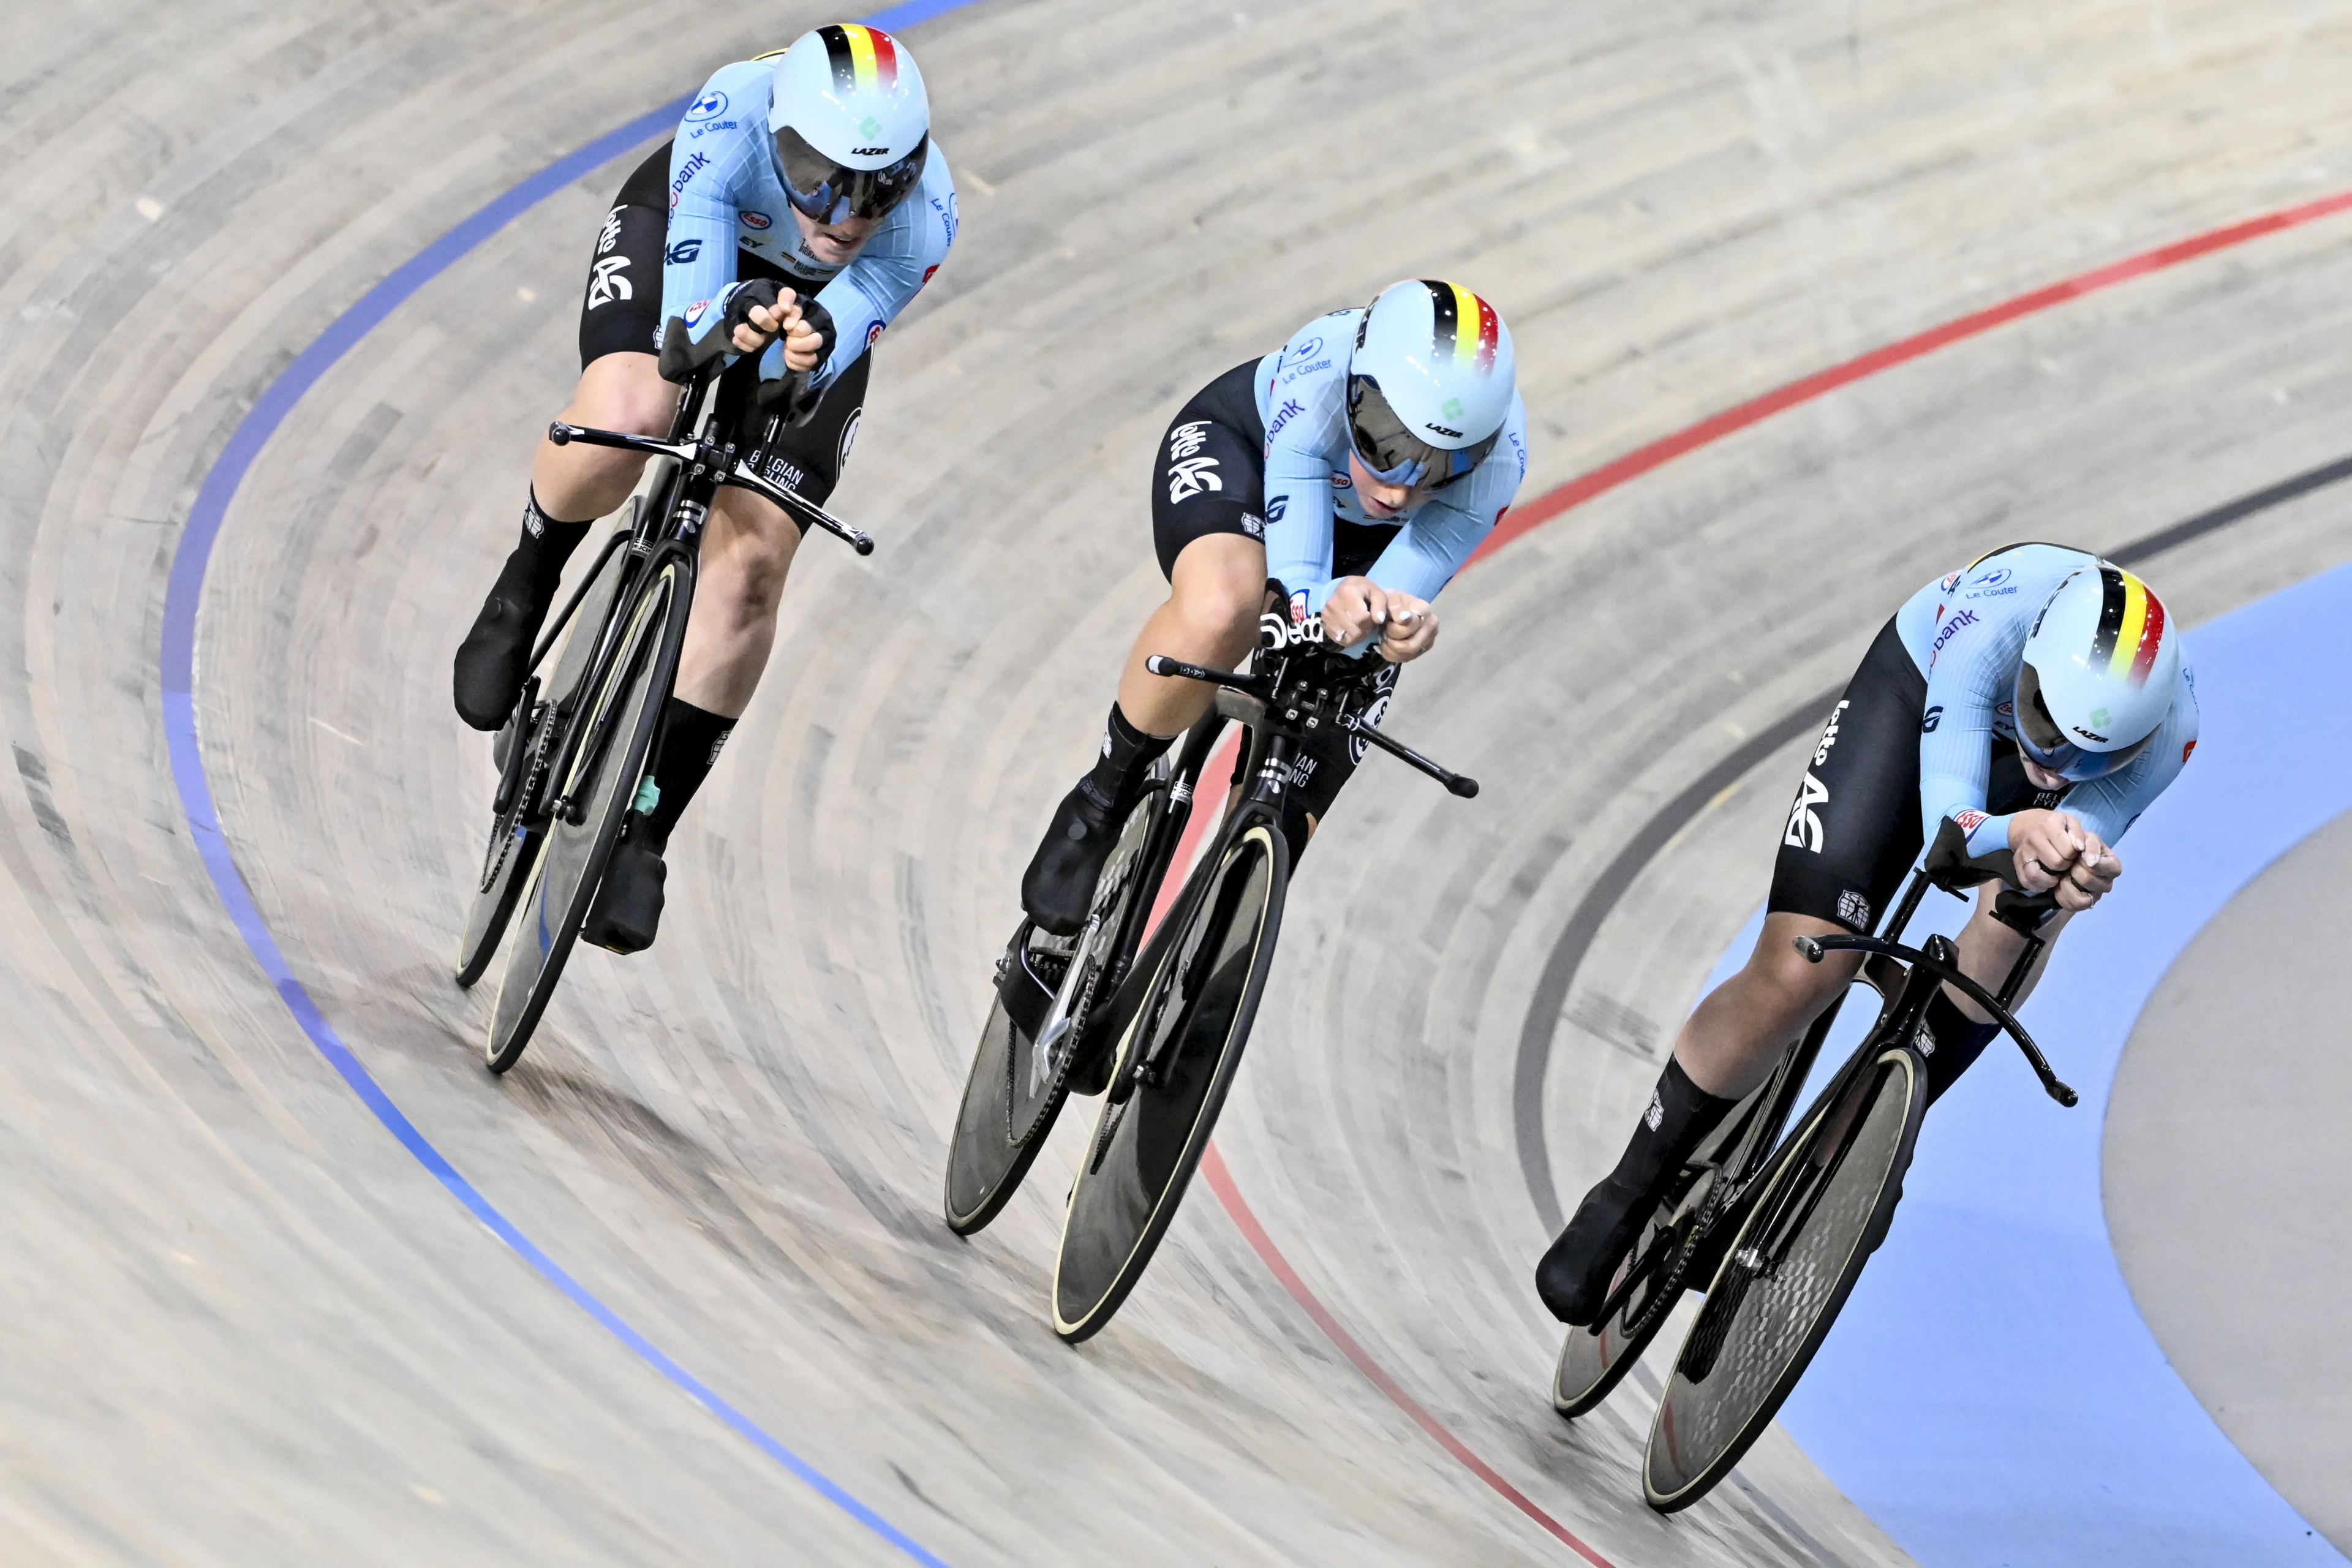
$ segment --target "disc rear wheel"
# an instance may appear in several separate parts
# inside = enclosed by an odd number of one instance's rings
[[[1072,1067],[1091,1042],[1104,984],[1123,957],[1117,950],[1129,908],[1139,888],[1157,883],[1143,862],[1162,796],[1154,787],[1132,806],[1097,888],[1089,931],[1082,932],[1075,952],[1066,954],[1025,923],[1009,948],[962,1097],[950,1150],[943,1208],[950,1230],[972,1235],[992,1221],[1016,1191],[1068,1096]],[[1041,1049],[1029,1026],[1050,1026],[1054,993],[1067,984],[1073,968],[1076,973],[1066,1026],[1055,1027],[1049,1047]]]
[[[501,742],[523,754],[500,756],[502,784],[510,787],[511,799],[497,813],[468,908],[453,968],[457,984],[470,988],[488,968],[523,892],[536,869],[547,833],[542,803],[544,756],[533,753],[560,739],[562,715],[569,710],[621,580],[627,556],[625,550],[607,548],[602,554],[595,578],[573,612],[558,660],[544,688],[547,708],[543,717],[526,701]]]

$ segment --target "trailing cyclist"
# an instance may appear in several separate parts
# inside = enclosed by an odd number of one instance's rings
[[[1123,820],[1156,757],[1209,710],[1213,689],[1194,681],[1150,674],[1144,661],[1154,655],[1230,670],[1256,645],[1271,578],[1287,593],[1287,624],[1304,630],[1318,615],[1322,636],[1359,655],[1369,647],[1387,662],[1375,721],[1400,665],[1428,652],[1440,630],[1429,604],[1508,507],[1527,469],[1526,424],[1509,333],[1486,300],[1450,282],[1418,279],[1391,285],[1367,305],[1310,321],[1277,352],[1234,367],[1203,387],[1176,414],[1157,457],[1152,499],[1154,549],[1171,590],[1133,642],[1094,765],[1061,802],[1022,882],[1023,904],[1041,927],[1057,935],[1078,931]],[[1292,793],[1285,831],[1297,855],[1363,753],[1363,741],[1328,735]]]
[[[1814,963],[1793,949],[1797,937],[1867,932],[1923,847],[1993,874],[1958,941],[1962,972],[1993,988],[2023,952],[2024,935],[1992,917],[2000,887],[2055,896],[2040,934],[2046,942],[2108,892],[2123,869],[2113,846],[2179,773],[2198,742],[2198,708],[2178,628],[2160,600],[2135,575],[2084,552],[2039,542],[2004,548],[1920,589],[1881,630],[1829,718],[1807,765],[1780,839],[1762,933],[1744,968],[1710,994],[1692,1014],[1617,1166],[1590,1192],[1537,1267],[1538,1293],[1558,1319],[1588,1326],[1604,1304],[1612,1277],[1677,1170],[1730,1110],[1769,1077],[1781,1054],[1852,981],[1863,955],[1837,952]],[[1929,1102],[1950,1086],[1999,1031],[1980,1007],[1941,985],[1927,1009]]]
[[[930,137],[928,99],[916,62],[887,32],[838,24],[807,33],[783,51],[722,67],[687,110],[674,136],[625,178],[597,238],[580,316],[581,377],[562,421],[652,436],[667,430],[678,392],[656,369],[664,323],[677,317],[699,346],[724,331],[740,374],[757,374],[792,424],[770,447],[762,476],[822,504],[837,481],[860,421],[874,342],[938,269],[959,222],[949,168]],[[698,586],[674,694],[666,706],[640,811],[633,811],[584,927],[587,940],[625,953],[651,944],[663,904],[666,844],[757,687],[774,638],[781,593],[802,531],[780,508],[743,489],[725,489],[703,528]],[[458,715],[477,730],[498,731],[513,712],[564,564],[594,520],[618,508],[637,482],[644,457],[609,447],[542,441],[535,457],[520,537],[456,656],[452,689]]]

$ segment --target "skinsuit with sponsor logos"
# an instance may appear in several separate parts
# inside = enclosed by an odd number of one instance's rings
[[[959,220],[949,165],[931,138],[922,75],[902,45],[883,30],[847,23],[814,29],[785,50],[720,68],[690,103],[673,137],[627,175],[596,237],[580,311],[581,378],[564,421],[656,436],[669,429],[678,389],[660,377],[656,357],[667,321],[679,319],[698,345],[724,333],[730,375],[780,384],[788,374],[805,378],[767,456],[766,477],[822,503],[835,485],[857,430],[875,342],[935,273],[954,239]],[[619,952],[651,943],[664,899],[666,844],[757,686],[773,639],[780,595],[802,531],[780,508],[737,487],[722,489],[703,531],[698,584],[674,694],[664,711],[644,811],[632,811],[583,934]],[[620,506],[638,480],[643,458],[601,447],[541,444],[520,541],[457,656],[453,687],[459,715],[480,730],[507,722],[566,560],[595,520]],[[746,437],[763,432],[772,411],[756,405],[746,413]]]
[[[1221,668],[1235,667],[1255,644],[1270,583],[1279,583],[1294,626],[1318,616],[1324,634],[1356,656],[1384,660],[1381,705],[1401,665],[1430,648],[1439,627],[1428,603],[1461,567],[1510,503],[1527,470],[1526,418],[1507,331],[1490,304],[1454,284],[1422,279],[1391,286],[1366,308],[1337,311],[1307,323],[1278,351],[1234,367],[1196,394],[1175,416],[1155,456],[1151,501],[1155,551],[1171,592],[1135,642],[1091,772],[1063,800],[1023,880],[1024,907],[1049,931],[1078,930],[1119,823],[1155,757],[1208,710],[1210,690],[1198,683],[1149,674],[1142,660],[1154,654]],[[1309,770],[1289,794],[1295,854],[1361,757],[1363,742],[1333,740],[1312,750]]]
[[[2102,898],[2123,870],[2113,847],[2180,773],[2198,744],[2195,684],[2163,602],[2137,577],[2084,551],[2034,542],[2002,549],[1921,588],[1882,629],[1821,731],[1782,830],[1762,934],[1748,964],[1693,1012],[1619,1166],[1589,1194],[1537,1268],[1538,1293],[1563,1321],[1589,1324],[1603,1304],[1610,1280],[1664,1183],[1850,979],[1860,955],[1837,953],[1815,966],[1792,951],[1795,937],[1870,930],[1926,844],[1994,873],[1959,941],[1963,970],[1994,988],[2021,951],[2022,936],[1992,918],[1992,902],[2003,886],[2056,893],[2060,907],[2039,933],[2053,943],[2067,921]],[[1947,1090],[1997,1032],[1977,1006],[1946,986],[1930,1005],[1929,1100]]]

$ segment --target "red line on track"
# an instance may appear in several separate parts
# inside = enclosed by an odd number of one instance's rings
[[[1512,510],[1465,563],[1465,570],[1538,526],[1676,458],[1783,412],[1885,370],[2101,289],[2352,209],[2352,190],[2244,220],[2150,249],[1969,313],[1792,382],[1633,450]],[[1204,1151],[1200,1169],[1229,1215],[1277,1280],[1358,1370],[1444,1448],[1503,1498],[1598,1568],[1613,1566],[1471,1451],[1369,1355],[1297,1273],[1250,1208],[1213,1142]],[[1229,736],[1202,768],[1202,786],[1187,826],[1150,920],[1155,926],[1172,901],[1209,824],[1220,816],[1236,736]]]
[[[1597,1568],[1614,1568],[1612,1563],[1494,1470],[1423,1407],[1360,1346],[1298,1276],[1248,1206],[1213,1142],[1204,1151],[1200,1170],[1256,1253],[1293,1297],[1347,1358],[1441,1447],[1517,1509]]]
[[[2266,236],[2352,209],[2352,190],[2246,220],[2154,248],[1968,314],[1790,383],[1622,456],[1511,510],[1470,557],[1473,565],[1543,523],[1699,447],[1889,368],[2083,296]]]

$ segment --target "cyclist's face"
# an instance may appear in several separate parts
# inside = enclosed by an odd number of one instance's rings
[[[2042,768],[2028,757],[2020,756],[2029,781],[2039,790],[2046,791],[2062,790],[2069,787],[2071,783],[2064,775]]]
[[[790,209],[810,251],[818,260],[829,266],[842,266],[854,259],[882,220],[852,216],[832,225],[821,225],[796,207]]]
[[[1430,493],[1424,489],[1383,483],[1368,471],[1358,456],[1351,451],[1349,455],[1349,476],[1360,506],[1368,517],[1383,521],[1402,517]]]

